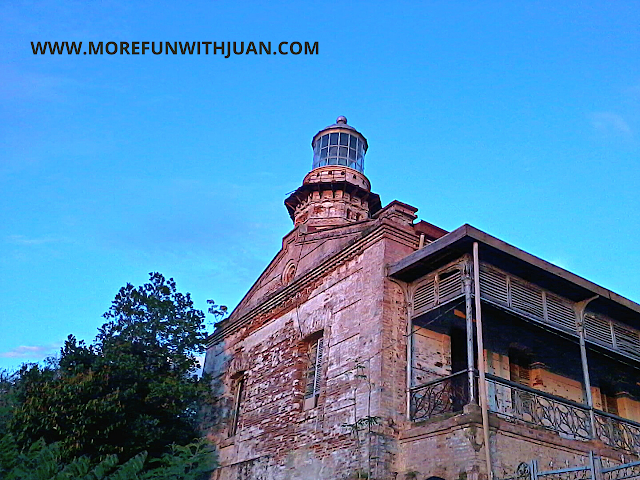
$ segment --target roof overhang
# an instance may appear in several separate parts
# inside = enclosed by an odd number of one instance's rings
[[[640,325],[640,305],[632,301],[583,278],[515,247],[470,225],[465,224],[388,267],[388,275],[399,280],[411,282],[444,265],[472,251],[474,241],[479,243],[479,259],[503,270],[576,302],[588,299],[597,295],[599,298],[589,303],[589,310],[597,311],[614,318],[624,319],[636,325]]]

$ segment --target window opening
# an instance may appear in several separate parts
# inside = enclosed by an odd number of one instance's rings
[[[306,409],[315,407],[320,393],[321,386],[321,372],[323,353],[323,337],[321,336],[310,343],[308,352],[309,356],[309,361],[306,374],[305,398],[304,407]]]
[[[461,371],[467,370],[467,346],[466,331],[460,328],[455,328],[455,327],[450,330],[451,347],[451,373],[457,373]]]
[[[531,380],[531,359],[526,355],[516,350],[509,350],[509,359],[510,377],[511,381],[527,386],[530,386]]]
[[[510,377],[511,381],[524,386],[531,386],[531,358],[522,351],[515,349],[510,349],[508,353],[509,359],[509,363]],[[531,393],[512,388],[511,393],[513,409],[517,412],[521,412],[525,415],[533,415],[535,407],[535,398]]]
[[[467,370],[467,348],[466,331],[460,328],[453,327],[450,331],[451,363],[451,374]],[[450,401],[453,407],[453,411],[462,411],[463,407],[468,401],[468,379],[466,375],[459,375],[451,379],[451,388]]]
[[[602,406],[602,410],[608,413],[615,415],[619,415],[618,402],[617,398],[613,389],[610,385],[603,385],[600,390]]]
[[[229,431],[229,438],[235,435],[238,429],[239,419],[245,383],[245,375],[241,374],[235,381],[235,386],[234,401],[231,420]]]

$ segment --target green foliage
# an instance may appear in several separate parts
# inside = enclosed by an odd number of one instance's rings
[[[0,438],[0,478],[6,478],[7,473],[15,468],[18,465],[19,451],[14,439],[9,433]]]
[[[352,432],[356,439],[358,438],[358,432],[365,430],[369,430],[371,426],[379,425],[382,417],[376,416],[366,416],[359,418],[355,422],[351,423],[343,423],[342,426]]]
[[[214,323],[220,320],[228,314],[228,310],[227,306],[221,305],[216,304],[214,300],[208,299],[207,304],[209,305],[208,309],[208,313],[214,316]]]
[[[90,346],[70,335],[62,349],[58,364],[44,367],[33,365],[23,367],[13,385],[16,402],[8,425],[20,448],[27,447],[42,438],[48,444],[55,445],[64,460],[86,456],[93,459],[115,454],[124,459],[131,459],[141,451],[147,451],[151,458],[161,458],[173,443],[185,444],[198,436],[196,415],[198,405],[210,393],[206,381],[199,380],[195,374],[198,365],[195,355],[203,351],[205,338],[204,313],[194,308],[190,295],[179,293],[173,279],[166,280],[160,273],[151,273],[149,282],[139,287],[128,284],[119,291],[104,317],[107,321],[100,329],[95,341]]]
[[[10,427],[21,445],[28,445],[36,439],[42,438],[50,443],[59,442],[62,449],[70,455],[116,453],[108,447],[113,432],[124,425],[122,391],[110,388],[108,376],[104,372],[89,370],[77,373],[71,376],[62,375],[50,379],[46,372],[39,371],[36,365],[29,370],[29,380],[24,380],[25,400],[15,412]]]
[[[0,437],[8,433],[9,422],[13,414],[13,411],[18,403],[15,385],[15,374],[11,374],[4,370],[0,370]]]
[[[185,446],[172,445],[172,451],[153,461],[147,462],[147,452],[141,452],[121,464],[117,455],[109,455],[93,464],[87,456],[77,457],[65,461],[62,453],[63,449],[60,443],[47,445],[42,438],[35,442],[24,452],[20,452],[16,443],[11,435],[7,435],[0,439],[0,478],[7,480],[199,480],[207,478],[215,466],[211,445],[204,438]],[[154,463],[159,464],[154,469],[150,466]]]
[[[216,465],[213,447],[206,439],[201,439],[186,446],[172,445],[172,452],[165,454],[159,459],[152,460],[151,463],[159,465],[145,474],[144,480],[161,480],[165,479],[186,480],[198,480],[202,478],[207,478]]]

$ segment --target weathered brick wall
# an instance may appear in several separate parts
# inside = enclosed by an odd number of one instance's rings
[[[242,316],[260,304],[269,295],[285,286],[283,279],[283,274],[292,264],[295,268],[293,279],[298,278],[314,268],[320,263],[330,258],[350,243],[355,242],[361,235],[363,230],[374,222],[362,222],[355,225],[344,226],[328,232],[315,232],[311,234],[304,233],[300,227],[293,230],[283,238],[282,248],[248,292],[234,311],[232,317],[236,318]]]
[[[419,385],[433,379],[451,374],[451,340],[448,335],[432,331],[423,327],[414,326],[413,331],[413,344],[412,385]]]
[[[542,391],[571,400],[581,403],[585,403],[583,391],[583,386],[581,382],[571,379],[565,377],[549,371],[543,368],[532,368],[531,373],[531,386]]]
[[[450,418],[445,420],[413,426],[403,432],[400,441],[401,453],[397,467],[399,472],[398,478],[403,479],[412,472],[416,474],[416,479],[423,480],[431,476],[438,476],[447,480],[477,477],[479,472],[485,470],[479,470],[484,457],[482,449],[482,433],[479,414],[470,418]]]
[[[218,446],[220,467],[213,478],[324,479],[349,478],[358,472],[370,471],[371,477],[383,480],[393,478],[397,453],[397,437],[406,420],[406,299],[401,286],[386,278],[385,266],[416,250],[419,236],[411,225],[414,209],[394,202],[377,219],[331,232],[321,232],[300,236],[295,232],[285,237],[283,248],[227,323],[241,317],[279,287],[279,273],[292,259],[298,263],[296,278],[310,271],[362,238],[363,245],[282,303],[252,318],[239,329],[232,329],[208,348],[205,369],[213,375],[212,387],[217,400],[207,419],[211,437]],[[307,342],[322,330],[324,341],[322,368],[323,388],[316,407],[305,409],[304,400],[305,374],[309,362]],[[236,435],[229,436],[229,425],[234,402],[234,378],[245,377],[244,392]]]
[[[380,408],[382,331],[384,276],[382,242],[378,242],[325,276],[304,303],[254,331],[249,327],[226,338],[224,344],[213,346],[208,352],[206,369],[215,374],[214,391],[221,396],[218,415],[211,432],[219,444],[219,453],[221,465],[233,465],[242,462],[246,471],[257,468],[265,470],[264,478],[345,478],[356,470],[367,468],[368,448],[384,449],[378,440],[370,441],[360,432],[360,442],[356,442],[353,432],[343,426],[368,416],[376,416]],[[324,392],[320,395],[318,407],[303,411],[304,374],[308,361],[304,339],[320,330],[324,332],[325,351],[323,364]],[[227,439],[229,413],[233,403],[232,376],[241,371],[245,372],[246,384],[237,434],[232,438]],[[238,474],[219,473],[223,479]],[[235,466],[228,471],[240,472],[240,466]],[[258,457],[260,466],[250,467]],[[313,477],[306,477],[311,470],[318,473]]]

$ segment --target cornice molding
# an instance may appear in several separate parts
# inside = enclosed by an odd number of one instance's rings
[[[372,245],[383,239],[389,239],[413,248],[417,248],[418,239],[415,234],[386,219],[381,219],[382,221],[361,238],[354,241],[335,254],[288,285],[274,292],[268,296],[258,305],[236,319],[224,320],[206,340],[207,348],[217,343],[248,325],[254,318],[265,315],[272,311],[277,309],[286,302],[297,296],[301,296],[306,289],[324,275],[363,252]]]

